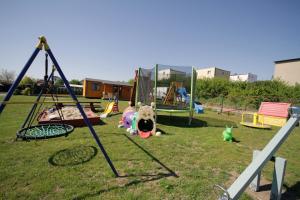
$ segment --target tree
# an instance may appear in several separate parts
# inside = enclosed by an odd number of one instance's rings
[[[134,79],[130,79],[129,81],[128,79],[128,83],[131,85],[133,85],[134,81]]]
[[[64,84],[63,80],[61,78],[57,77],[54,83],[55,86],[63,86]]]
[[[82,85],[82,81],[80,81],[76,79],[71,79],[73,80],[69,81],[70,84],[81,85]]]
[[[33,86],[34,85],[36,81],[32,78],[28,76],[26,76],[21,80],[20,85],[23,86]]]
[[[7,84],[9,84],[13,83],[13,82],[15,78],[15,72],[13,71],[9,71],[5,69],[2,69],[0,76],[0,82]]]

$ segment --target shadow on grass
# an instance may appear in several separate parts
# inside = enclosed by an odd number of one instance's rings
[[[232,142],[236,143],[240,143],[240,140],[237,140],[237,139],[233,137],[232,140]]]
[[[236,123],[232,121],[219,119],[206,117],[201,117],[201,120],[193,117],[191,125],[188,125],[188,117],[182,116],[172,116],[162,115],[158,115],[157,118],[157,123],[170,126],[183,127],[187,128],[202,127],[220,127],[231,126],[235,128],[237,128],[237,124]]]
[[[99,125],[106,125],[106,124],[101,118],[99,124],[96,124],[92,126]],[[87,125],[84,127],[89,127]]]
[[[138,179],[130,181],[127,183],[123,185],[119,186],[114,186],[110,188],[106,189],[101,189],[101,190],[90,193],[86,193],[73,198],[74,199],[78,200],[85,199],[98,196],[104,193],[125,188],[143,183],[151,182],[152,181],[156,181],[163,178],[172,177],[178,177],[178,175],[164,164],[148,151],[141,146],[131,138],[125,134],[123,134],[126,138],[140,149],[152,159],[167,171],[167,173],[147,174],[148,173],[142,174],[133,174],[121,175],[117,178],[119,179],[133,177],[133,178],[138,177]]]
[[[145,149],[131,138],[125,134],[123,134],[126,138],[140,149],[146,154],[150,157],[151,157],[151,159],[157,163],[166,170],[168,171],[168,175],[176,177],[178,177],[178,175],[164,164],[154,156],[151,153]],[[129,176],[133,176],[131,175],[126,175],[123,177]],[[120,177],[122,177],[121,175]]]
[[[97,155],[98,151],[96,147],[92,146],[78,146],[70,148],[61,150],[53,154],[48,160],[49,163],[54,166],[72,166],[82,164],[87,162],[94,158]]]
[[[300,198],[300,183],[299,180],[296,184],[290,187],[284,184],[283,187],[286,190],[282,193],[281,198],[281,199],[286,200],[296,200]],[[259,188],[259,192],[266,191],[271,191],[272,186],[271,182],[270,184],[261,185]]]
[[[89,198],[96,197],[104,193],[125,188],[136,185],[143,183],[145,183],[158,180],[164,178],[172,176],[173,175],[167,174],[156,174],[158,175],[151,176],[148,175],[144,176],[137,180],[133,180],[129,182],[122,186],[116,186],[106,189],[104,189],[90,193],[83,194],[72,199],[76,200],[80,200]]]
[[[286,189],[286,191],[282,194],[281,198],[283,199],[287,199],[292,200],[300,199],[300,182],[299,180],[296,184],[290,187],[288,187],[288,186],[284,184],[284,186]]]

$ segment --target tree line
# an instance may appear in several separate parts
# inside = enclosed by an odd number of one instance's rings
[[[15,94],[19,95],[20,94],[27,95],[38,94],[42,86],[44,81],[40,79],[36,79],[29,76],[24,76],[20,83],[15,91]],[[4,69],[2,69],[0,73],[0,82],[1,90],[5,92],[8,91],[9,88],[15,79],[16,77],[15,72]],[[58,88],[64,86],[64,83],[62,79],[58,77],[55,77],[54,86],[56,88]],[[68,82],[71,84],[80,85],[84,82],[76,79],[73,79]]]
[[[229,106],[239,108],[246,108],[248,107],[258,109],[262,101],[279,102],[289,102],[295,104],[300,104],[300,83],[293,86],[289,85],[285,82],[280,80],[268,80],[252,82],[253,83],[239,81],[235,82],[227,80],[215,78],[213,79],[201,79],[196,81],[195,93],[195,97],[201,102],[206,103],[217,103],[215,104],[222,103]]]

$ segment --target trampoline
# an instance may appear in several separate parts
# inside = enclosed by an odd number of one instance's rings
[[[136,105],[139,101],[144,105],[150,105],[153,101],[155,104],[155,115],[157,112],[180,113],[189,113],[189,126],[191,123],[193,115],[194,97],[194,89],[196,77],[196,72],[194,68],[190,66],[179,66],[165,65],[157,64],[153,69],[147,69],[139,68],[138,73],[138,78],[136,94]]]

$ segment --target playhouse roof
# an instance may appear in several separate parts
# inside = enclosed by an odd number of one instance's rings
[[[262,114],[264,115],[278,117],[282,117],[287,118],[288,116],[288,108],[289,108],[291,104],[290,103],[272,102],[262,102],[259,109],[258,114]]]
[[[101,79],[85,78],[86,81],[100,82],[104,84],[114,85],[129,86],[133,86],[130,84],[125,82],[117,81],[101,80]]]

